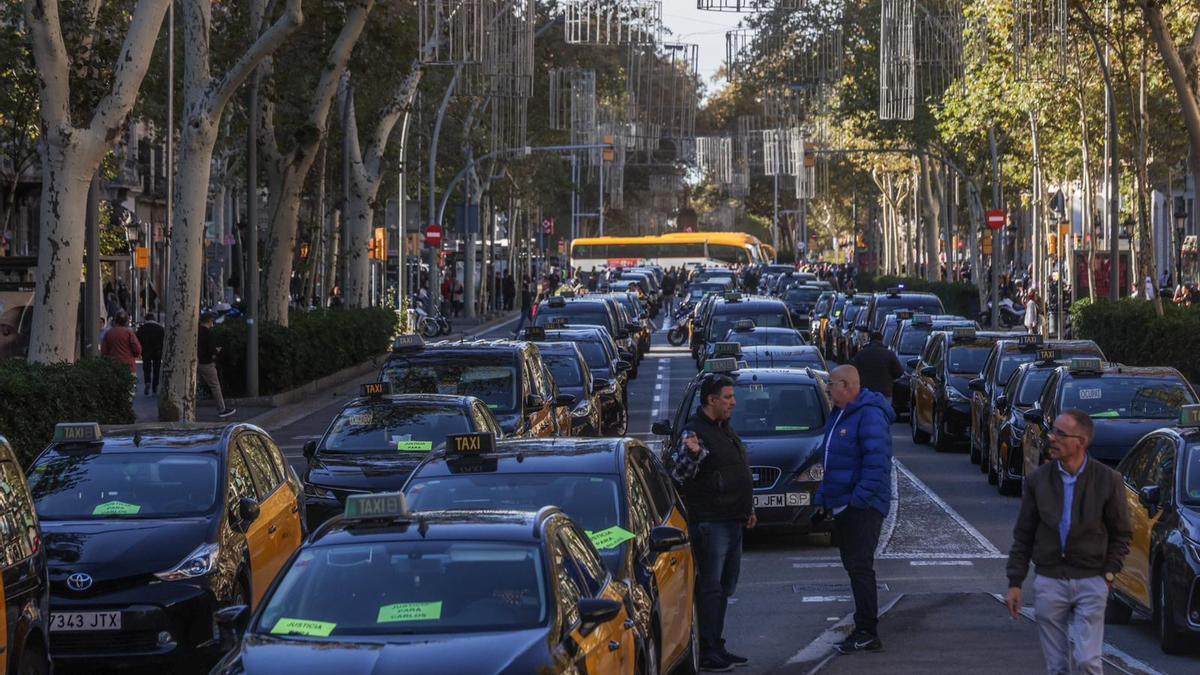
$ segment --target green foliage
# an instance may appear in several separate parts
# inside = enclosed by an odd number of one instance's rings
[[[1070,310],[1074,337],[1094,340],[1100,346],[1108,360],[1134,366],[1169,366],[1179,369],[1191,382],[1200,382],[1200,361],[1196,354],[1196,336],[1200,334],[1200,308],[1164,304],[1164,316],[1158,317],[1154,303],[1134,298],[1128,298],[1115,303],[1105,300],[1092,301],[1085,299],[1076,302]]]
[[[975,318],[979,312],[978,291],[971,283],[931,281],[918,278],[881,275],[860,274],[857,278],[857,287],[859,291],[882,291],[903,284],[908,291],[933,293],[941,299],[947,313],[959,315],[969,318]]]
[[[350,310],[335,309],[290,313],[288,328],[266,322],[260,326],[259,345],[260,393],[266,395],[280,393],[363,362],[384,352],[398,331],[400,317],[394,309],[381,308]],[[214,329],[216,344],[223,348],[217,363],[225,396],[242,396],[245,392],[246,325],[243,320],[228,321]]]
[[[0,434],[9,440],[22,466],[27,466],[52,438],[55,424],[62,422],[97,422],[101,424],[125,424],[134,422],[131,393],[135,383],[127,366],[105,358],[84,359],[75,364],[62,363],[47,365],[11,360],[0,363],[0,402]]]

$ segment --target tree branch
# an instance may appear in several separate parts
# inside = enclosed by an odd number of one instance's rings
[[[38,70],[41,99],[40,114],[43,124],[46,128],[71,124],[69,102],[69,61],[61,30],[58,0],[24,0],[25,15],[29,25],[34,59]]]
[[[291,35],[303,24],[301,0],[288,0],[284,12],[268,30],[262,33],[254,43],[228,71],[216,87],[213,95],[209,102],[212,109],[221,109],[261,62],[265,58],[271,54]]]
[[[326,64],[312,98],[307,120],[310,125],[319,131],[318,138],[313,142],[313,146],[318,145],[328,129],[328,118],[333,101],[337,93],[351,55],[365,26],[367,19],[375,0],[356,0],[347,14],[345,22],[326,58]]]
[[[141,85],[149,66],[156,38],[161,29],[166,12],[171,0],[139,0],[114,69],[114,81],[111,91],[98,103],[89,126],[93,133],[103,134],[106,138],[117,132],[135,105]]]
[[[439,35],[428,39],[424,48],[413,61],[408,74],[397,88],[391,100],[382,110],[372,138],[365,151],[364,164],[371,180],[378,180],[383,154],[392,130],[403,113],[411,109],[423,72],[423,64],[430,59],[443,40]]]

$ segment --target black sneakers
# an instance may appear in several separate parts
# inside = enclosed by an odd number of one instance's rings
[[[741,667],[746,666],[749,662],[748,658],[734,654],[722,648],[720,655],[728,662],[735,667]]]
[[[722,654],[718,652],[711,652],[701,656],[700,663],[700,671],[705,672],[727,672],[733,669],[733,664],[724,658]]]
[[[840,654],[848,654],[861,651],[874,652],[880,651],[884,648],[878,636],[862,631],[855,630],[848,638],[834,646]]]
[[[233,415],[236,411],[236,408],[228,408],[224,410],[219,412],[218,413],[218,417],[223,418]]]

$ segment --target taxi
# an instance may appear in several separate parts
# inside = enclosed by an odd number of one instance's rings
[[[570,401],[557,391],[553,378],[535,346],[525,342],[506,340],[439,341],[426,345],[418,335],[404,335],[396,338],[392,351],[381,370],[379,381],[391,383],[397,392],[476,396],[493,412],[507,437],[551,437],[570,430]]]
[[[538,342],[538,348],[561,393],[576,398],[571,408],[571,436],[601,436],[603,429],[603,412],[602,389],[608,389],[608,381],[594,382],[588,363],[576,342]]]
[[[643,355],[649,353],[651,346],[651,338],[655,329],[651,315],[643,301],[635,293],[627,292],[614,292],[608,295],[618,302],[632,320],[638,327],[635,336],[639,351]]]
[[[1052,373],[1033,407],[1024,413],[1027,426],[1021,442],[1025,476],[1029,474],[1048,459],[1049,432],[1054,420],[1063,410],[1076,409],[1088,414],[1095,426],[1094,439],[1089,449],[1089,457],[1117,466],[1140,437],[1150,432],[1171,425],[1178,419],[1183,406],[1198,403],[1197,396],[1188,382],[1178,370],[1168,367],[1133,367],[1102,362],[1099,358],[1072,358],[1067,366],[1061,366]]]
[[[890,349],[893,340],[899,328],[901,321],[912,318],[914,313],[910,310],[893,310],[885,317],[883,325],[880,331],[883,338],[883,344]]]
[[[960,325],[949,330],[939,329],[930,334],[920,355],[908,364],[912,368],[911,389],[912,412],[910,420],[914,442],[932,442],[936,451],[943,452],[967,443],[970,429],[970,392],[967,381],[978,376],[984,362],[995,342],[1005,334],[998,333],[979,333],[971,325]]]
[[[522,339],[539,345],[563,342],[574,344],[582,353],[591,373],[593,388],[600,397],[602,433],[624,435],[628,426],[628,373],[630,369],[630,362],[618,357],[616,345],[603,327],[583,325],[571,326],[556,323],[547,327],[535,326],[524,329]]]
[[[1023,478],[1024,462],[1020,452],[1022,439],[1026,426],[1024,415],[1039,398],[1047,380],[1057,367],[1065,364],[1058,349],[1039,350],[1038,360],[1020,365],[1002,392],[995,398],[989,424],[989,446],[984,454],[983,463],[987,464],[988,482],[997,486],[1000,495],[1011,496],[1020,496]]]
[[[416,465],[432,451],[444,445],[446,435],[484,431],[503,436],[500,424],[487,406],[476,397],[433,394],[394,394],[390,382],[362,384],[361,395],[347,403],[335,417],[319,440],[306,442],[302,450],[307,463],[302,475],[308,526],[312,529],[343,511],[346,497],[354,493],[399,491]]]
[[[237,423],[223,428],[144,429],[103,436],[97,424],[58,424],[53,441],[32,463],[28,472],[29,487],[40,523],[50,582],[50,651],[56,664],[99,665],[159,663],[176,669],[214,661],[222,650],[213,612],[228,606],[257,604],[305,534],[301,483],[270,436],[255,426]]]
[[[534,512],[483,511],[417,513],[410,511],[401,492],[350,496],[344,514],[327,522],[298,550],[251,618],[245,606],[231,607],[220,615],[226,636],[241,634],[236,644],[211,672],[218,675],[269,673],[566,673],[634,673],[638,635],[626,609],[626,585],[612,577],[583,531],[556,507],[546,507]]]
[[[964,318],[951,315],[935,315],[916,313],[909,319],[901,319],[890,344],[885,342],[895,354],[903,369],[904,373],[893,381],[892,403],[898,417],[910,415],[910,424],[913,428],[913,437],[915,442],[925,442],[928,437],[923,437],[911,419],[911,414],[914,374],[927,343],[927,337],[935,331],[949,330],[962,327],[977,328],[976,322]]]
[[[860,315],[854,329],[849,357],[869,342],[870,332],[880,331],[888,312],[895,310],[909,310],[920,314],[941,315],[945,313],[943,304],[939,297],[933,293],[905,291],[904,286],[888,288],[885,292],[875,293],[870,298],[868,307],[865,314]]]
[[[534,322],[534,326],[546,326],[564,321],[572,325],[581,324],[600,326],[607,330],[621,352],[621,357],[631,363],[630,377],[635,379],[641,356],[634,339],[634,335],[640,327],[628,321],[622,322],[623,312],[618,312],[616,300],[598,295],[589,295],[581,298],[553,297],[543,301],[537,307]]]
[[[725,342],[734,342],[745,348],[762,347],[768,347],[787,348],[804,346],[806,342],[799,331],[793,328],[775,327],[758,327],[752,319],[744,319],[738,321],[719,342],[711,342],[706,346],[706,350],[700,362],[701,368],[706,359],[713,357],[716,351],[715,345]]]
[[[840,317],[848,297],[844,294],[835,292],[826,292],[826,296],[816,304],[819,321],[813,335],[812,340],[821,350],[826,359],[833,359],[832,332],[832,323]]]
[[[476,442],[467,448],[451,439],[445,452],[435,453],[414,472],[404,492],[415,510],[535,510],[549,504],[561,508],[584,532],[595,546],[610,574],[630,587],[628,611],[636,624],[641,643],[638,650],[638,672],[668,672],[679,664],[694,668],[699,657],[694,592],[696,573],[682,501],[660,463],[642,442],[629,438],[529,440],[495,442],[487,436],[463,439]]]
[[[1127,623],[1134,611],[1150,618],[1154,625],[1162,651],[1172,654],[1186,653],[1200,638],[1200,406],[1191,405],[1182,407],[1177,426],[1152,432],[1140,440],[1117,467],[1123,477],[1133,537],[1122,571],[1114,576],[1106,611],[1106,622]]]
[[[823,434],[831,406],[819,375],[812,371],[775,368],[750,368],[730,356],[706,361],[705,371],[692,380],[684,391],[673,420],[661,420],[653,424],[652,432],[665,437],[665,448],[676,448],[687,419],[697,410],[700,384],[707,373],[721,373],[734,380],[736,401],[730,424],[745,445],[753,479],[753,500],[758,522],[756,529],[795,532],[828,532],[828,519],[814,527],[812,520],[819,510],[811,501],[823,478]]]
[[[865,319],[865,313],[868,308],[870,297],[863,295],[855,295],[848,298],[842,309],[842,314],[831,324],[833,359],[842,362],[848,361],[853,354],[852,350],[856,325]]]
[[[726,335],[740,322],[751,321],[753,326],[762,328],[779,327],[794,330],[786,305],[780,299],[762,296],[747,296],[731,293],[717,299],[712,305],[709,318],[704,322],[704,333],[698,359],[698,366],[707,356],[707,348],[710,344],[724,340]]]
[[[39,533],[38,521],[26,481],[14,452],[4,436],[0,436],[0,543],[3,553],[0,559],[0,655],[0,673],[47,673],[52,671],[47,645],[49,637],[49,591],[46,556]]]
[[[825,291],[816,285],[801,285],[791,287],[782,295],[782,299],[786,305],[791,316],[792,322],[800,331],[810,337],[812,333],[812,323],[815,306]]]
[[[1021,364],[1037,360],[1039,349],[1052,348],[1060,352],[1061,358],[1088,357],[1104,358],[1099,346],[1091,340],[1055,340],[1045,344],[1041,335],[1022,335],[997,341],[985,362],[979,377],[970,381],[967,385],[971,391],[971,417],[970,456],[973,463],[981,463],[983,450],[990,442],[988,422],[992,411],[994,398],[1001,394],[1012,375]]]

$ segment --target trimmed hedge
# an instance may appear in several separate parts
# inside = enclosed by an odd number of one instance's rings
[[[101,424],[126,424],[135,422],[131,396],[135,382],[127,366],[105,358],[84,359],[75,364],[64,363],[45,365],[16,360],[0,361],[0,434],[8,438],[23,468],[52,440],[55,423],[63,422],[97,422]]]
[[[855,278],[858,291],[884,291],[888,288],[903,284],[907,290],[918,292],[930,292],[935,294],[941,299],[947,313],[959,315],[973,319],[981,312],[977,288],[972,283],[954,282],[928,281],[924,279],[886,275],[879,276],[868,274],[860,274]]]
[[[266,322],[259,327],[259,361],[260,395],[270,395],[280,393],[363,362],[386,351],[399,328],[400,317],[394,309],[382,308],[334,309],[290,313],[288,328]],[[214,329],[214,339],[222,349],[218,365],[223,393],[228,397],[245,396],[245,367],[247,328],[244,320],[228,320]]]
[[[1158,317],[1154,303],[1134,298],[1126,298],[1115,303],[1105,300],[1078,300],[1071,308],[1072,331],[1075,337],[1094,340],[1101,348],[1108,360],[1134,366],[1170,366],[1178,369],[1193,383],[1200,382],[1200,307],[1182,307],[1164,301],[1164,316]]]

